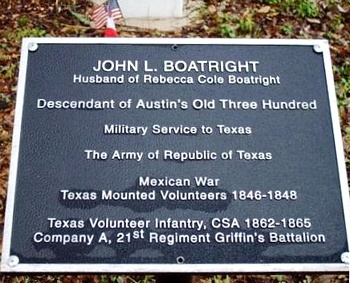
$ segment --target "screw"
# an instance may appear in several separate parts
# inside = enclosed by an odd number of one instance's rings
[[[349,252],[345,252],[341,254],[341,261],[344,263],[350,263],[350,256]]]
[[[322,46],[317,44],[313,46],[313,50],[317,53],[322,53],[323,51]]]
[[[185,258],[182,256],[178,256],[180,257],[176,257],[178,258],[176,259],[178,264],[183,264],[185,262]]]
[[[37,50],[38,48],[38,44],[34,42],[30,42],[28,45],[28,50],[33,52]]]
[[[19,263],[19,258],[16,256],[10,256],[9,259],[8,264],[10,267],[14,267],[18,265]]]

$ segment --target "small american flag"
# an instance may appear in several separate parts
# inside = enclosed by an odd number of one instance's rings
[[[107,18],[110,17],[114,20],[122,19],[123,17],[121,10],[117,1],[118,0],[109,0],[107,3],[95,6],[92,14],[92,18],[97,29],[101,28],[105,26],[107,21]]]

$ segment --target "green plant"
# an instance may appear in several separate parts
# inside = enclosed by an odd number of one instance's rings
[[[255,26],[255,23],[253,19],[253,15],[250,13],[243,17],[238,20],[238,29],[243,32],[246,33],[250,33],[254,30]]]
[[[248,9],[243,12],[242,14],[238,15],[233,14],[229,12],[223,13],[219,15],[217,19],[218,25],[218,32],[221,37],[230,38],[237,37],[237,33],[253,36],[257,29],[256,23],[254,21],[254,10]]]
[[[0,52],[0,61],[12,60],[10,59],[12,58],[11,55]]]
[[[100,278],[100,283],[105,283],[109,282],[108,276],[106,275],[101,275]]]
[[[289,13],[296,15],[303,18],[309,18],[318,17],[320,13],[320,12],[316,3],[314,0],[286,0],[282,2],[281,3],[281,4],[284,10]]]
[[[112,275],[101,275],[100,278],[100,283],[123,283],[124,281],[123,277],[122,276]]]
[[[27,25],[29,21],[29,18],[25,15],[23,15],[18,18],[18,23],[19,27],[23,27]]]
[[[0,101],[7,103],[9,103],[11,101],[11,97],[9,96],[4,93],[0,93]]]
[[[295,12],[297,4],[296,1],[298,0],[286,0],[282,2],[282,7],[286,12],[293,13]]]
[[[348,110],[348,106],[350,101],[350,59],[346,59],[344,63],[339,66],[333,66],[333,72],[336,78],[335,86],[337,101],[340,117],[342,117],[343,124],[350,126],[347,120],[348,114],[347,115]],[[345,136],[346,144],[343,145],[346,147],[346,152],[350,153],[350,131],[346,127]]]
[[[282,26],[282,31],[284,34],[289,36],[290,35],[293,33],[293,25],[289,23],[287,23]]]
[[[285,276],[283,275],[271,275],[271,277],[277,281],[279,283],[286,283],[287,281],[285,280]]]
[[[350,95],[350,79],[348,78],[341,78],[341,81],[336,84],[337,100],[339,109],[343,107],[346,108],[348,104],[348,98]]]
[[[350,95],[350,59],[348,59],[339,67],[334,66],[333,70],[334,74],[338,77],[340,77],[340,82],[339,80],[336,84],[336,88],[338,100],[340,99],[342,100],[347,99]]]
[[[144,278],[143,278],[140,280],[136,280],[129,276],[127,278],[133,283],[151,283],[153,280],[154,276],[152,275],[145,275]],[[123,282],[119,282],[117,283],[121,283]]]
[[[81,23],[88,26],[90,25],[90,21],[89,18],[84,15],[80,13],[74,12],[73,10],[69,9],[69,11],[75,19],[76,19]]]
[[[224,23],[219,26],[219,32],[221,36],[221,37],[228,38],[232,38],[236,37],[235,29],[232,25],[226,24]]]
[[[27,37],[42,37],[46,35],[46,31],[42,29],[36,27],[34,28],[30,28],[24,27],[15,32],[8,30],[4,32],[6,38],[10,41],[17,42],[21,40],[22,38]]]
[[[206,18],[210,15],[210,13],[208,9],[207,5],[204,5],[204,4],[200,6],[198,10],[198,14],[199,14],[201,18],[205,19]]]
[[[17,68],[17,64],[15,64],[11,63],[11,64],[5,66],[1,66],[0,68],[0,72],[3,76],[5,78],[9,78],[13,77]]]
[[[218,30],[219,33],[221,37],[227,38],[231,38],[236,37],[236,31],[235,33],[236,27],[235,29],[236,16],[230,13],[220,13],[217,18]]]
[[[224,276],[220,275],[215,275],[215,276],[204,279],[201,279],[201,283],[230,283],[231,280],[229,275]]]
[[[232,14],[233,13],[226,13],[228,12],[220,14],[219,18],[219,22],[224,23],[231,23],[237,21],[237,16]]]
[[[319,10],[316,4],[311,0],[301,0],[298,6],[297,14],[303,18],[310,18],[319,16]]]
[[[343,23],[344,21],[344,17],[342,15],[338,14],[333,16],[332,17],[331,22],[331,26],[333,31],[338,31],[338,30]]]
[[[227,275],[224,277],[220,275],[216,275],[218,276],[214,276],[214,283],[230,283],[230,277]]]
[[[325,32],[324,38],[330,40],[332,40],[334,37],[334,33],[331,31],[329,30]]]

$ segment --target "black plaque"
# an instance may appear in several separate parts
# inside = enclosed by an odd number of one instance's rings
[[[328,45],[326,41],[231,40],[135,39],[109,41],[94,39],[25,39],[23,44],[6,220],[2,266],[4,271],[154,272],[246,271],[345,270],[348,252],[345,211],[348,207],[348,192]]]

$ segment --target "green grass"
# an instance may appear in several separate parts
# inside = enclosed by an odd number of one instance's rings
[[[317,6],[312,0],[302,0],[298,2],[297,13],[300,17],[305,18],[311,18],[318,17],[319,15],[319,10]]]
[[[234,15],[230,13],[225,13],[221,14],[218,18],[218,32],[221,37],[228,38],[234,38],[240,36],[244,36],[251,35],[250,37],[254,36],[258,26],[254,20],[255,12],[252,8],[240,16]]]
[[[249,11],[246,16],[239,19],[238,22],[238,29],[243,33],[249,34],[252,33],[255,28],[254,15],[252,11]]]
[[[260,0],[261,3],[263,3],[277,6],[283,10],[290,13],[303,18],[312,18],[317,17],[321,14],[319,14],[319,10],[317,6],[313,0]]]
[[[292,35],[293,33],[293,25],[290,23],[286,23],[282,26],[282,30],[283,34],[287,35],[288,36]]]
[[[4,32],[5,36],[8,40],[15,41],[15,42],[19,41],[23,38],[28,37],[43,37],[46,35],[46,31],[42,29],[36,27],[34,28],[27,27],[23,27],[21,28],[15,32],[14,32],[11,30],[7,30]]]

